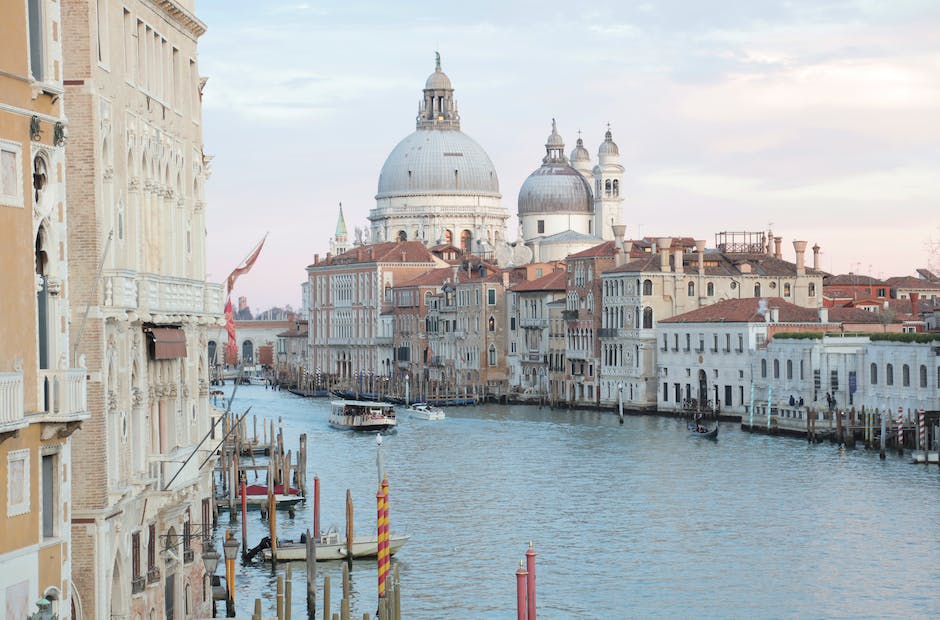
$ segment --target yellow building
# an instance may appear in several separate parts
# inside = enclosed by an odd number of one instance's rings
[[[36,601],[45,597],[61,619],[71,617],[72,605],[70,527],[71,435],[86,417],[85,371],[69,349],[65,177],[65,137],[59,3],[40,0],[0,0],[0,233],[0,317],[0,462],[0,617],[23,618],[37,610]]]

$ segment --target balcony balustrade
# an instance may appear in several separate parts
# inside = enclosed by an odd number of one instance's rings
[[[579,311],[576,309],[572,309],[568,310],[562,310],[562,316],[563,320],[568,321],[574,321],[578,319],[579,315]]]
[[[37,379],[37,408],[39,413],[66,419],[77,417],[82,417],[88,412],[86,381],[86,369],[77,368],[64,370],[40,370]]]
[[[548,327],[548,318],[530,318],[520,318],[519,321],[520,327],[525,328],[532,328],[543,329]]]
[[[599,338],[616,338],[619,334],[619,328],[600,328],[598,331]]]
[[[0,435],[7,432],[13,432],[26,426],[24,411],[24,387],[23,374],[18,372],[8,373],[0,373]]]
[[[153,313],[218,314],[223,311],[223,296],[222,285],[198,280],[150,274],[142,274],[129,270],[113,270],[104,272],[104,305],[109,307]]]

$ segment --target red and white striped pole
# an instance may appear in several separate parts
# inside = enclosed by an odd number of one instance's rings
[[[536,554],[534,551],[532,542],[530,540],[529,546],[525,554],[526,558],[527,580],[527,605],[528,611],[527,620],[536,620],[536,587],[535,578],[536,580],[535,563]]]
[[[925,415],[924,409],[920,409],[918,412],[918,448],[925,451],[927,450]]]
[[[903,455],[904,448],[903,447],[903,407],[898,407],[897,430],[897,437],[898,451],[899,455]]]
[[[387,477],[382,480],[382,483],[377,493],[378,507],[378,551],[377,555],[378,571],[378,590],[380,599],[385,597],[385,583],[388,575],[390,562],[389,543],[389,508],[388,504],[389,496],[389,487]]]
[[[517,584],[517,620],[527,620],[527,595],[526,591],[527,585],[527,572],[524,566],[525,564],[523,560],[520,560],[519,567],[516,572]]]

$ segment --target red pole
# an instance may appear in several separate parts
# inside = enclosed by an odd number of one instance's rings
[[[516,572],[517,584],[517,620],[527,620],[527,609],[526,611],[527,599],[526,591],[527,583],[527,572],[524,566],[524,561],[520,559],[519,566]]]
[[[534,551],[532,542],[530,540],[528,549],[525,554],[526,558],[527,572],[527,601],[528,613],[527,620],[536,620],[536,581],[535,562],[536,554]]]
[[[377,513],[377,561],[378,597],[381,599],[385,597],[385,583],[384,574],[382,540],[383,535],[384,501],[383,487],[379,486],[376,491]]]
[[[378,551],[379,588],[380,596],[384,597],[385,589],[385,583],[390,567],[389,538],[389,487],[387,477],[385,477],[378,491],[382,497],[379,507],[380,513],[377,533]]]
[[[241,499],[242,536],[242,549],[243,559],[247,552],[247,503],[246,480],[242,478],[240,487]]]
[[[318,477],[315,473],[314,484],[314,524],[313,522],[314,530],[314,535],[319,542],[320,536],[319,516],[320,482]]]

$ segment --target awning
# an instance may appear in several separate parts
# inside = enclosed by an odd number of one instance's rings
[[[151,344],[151,355],[153,360],[163,360],[185,358],[187,354],[185,333],[182,328],[176,327],[151,327],[147,331]]]

